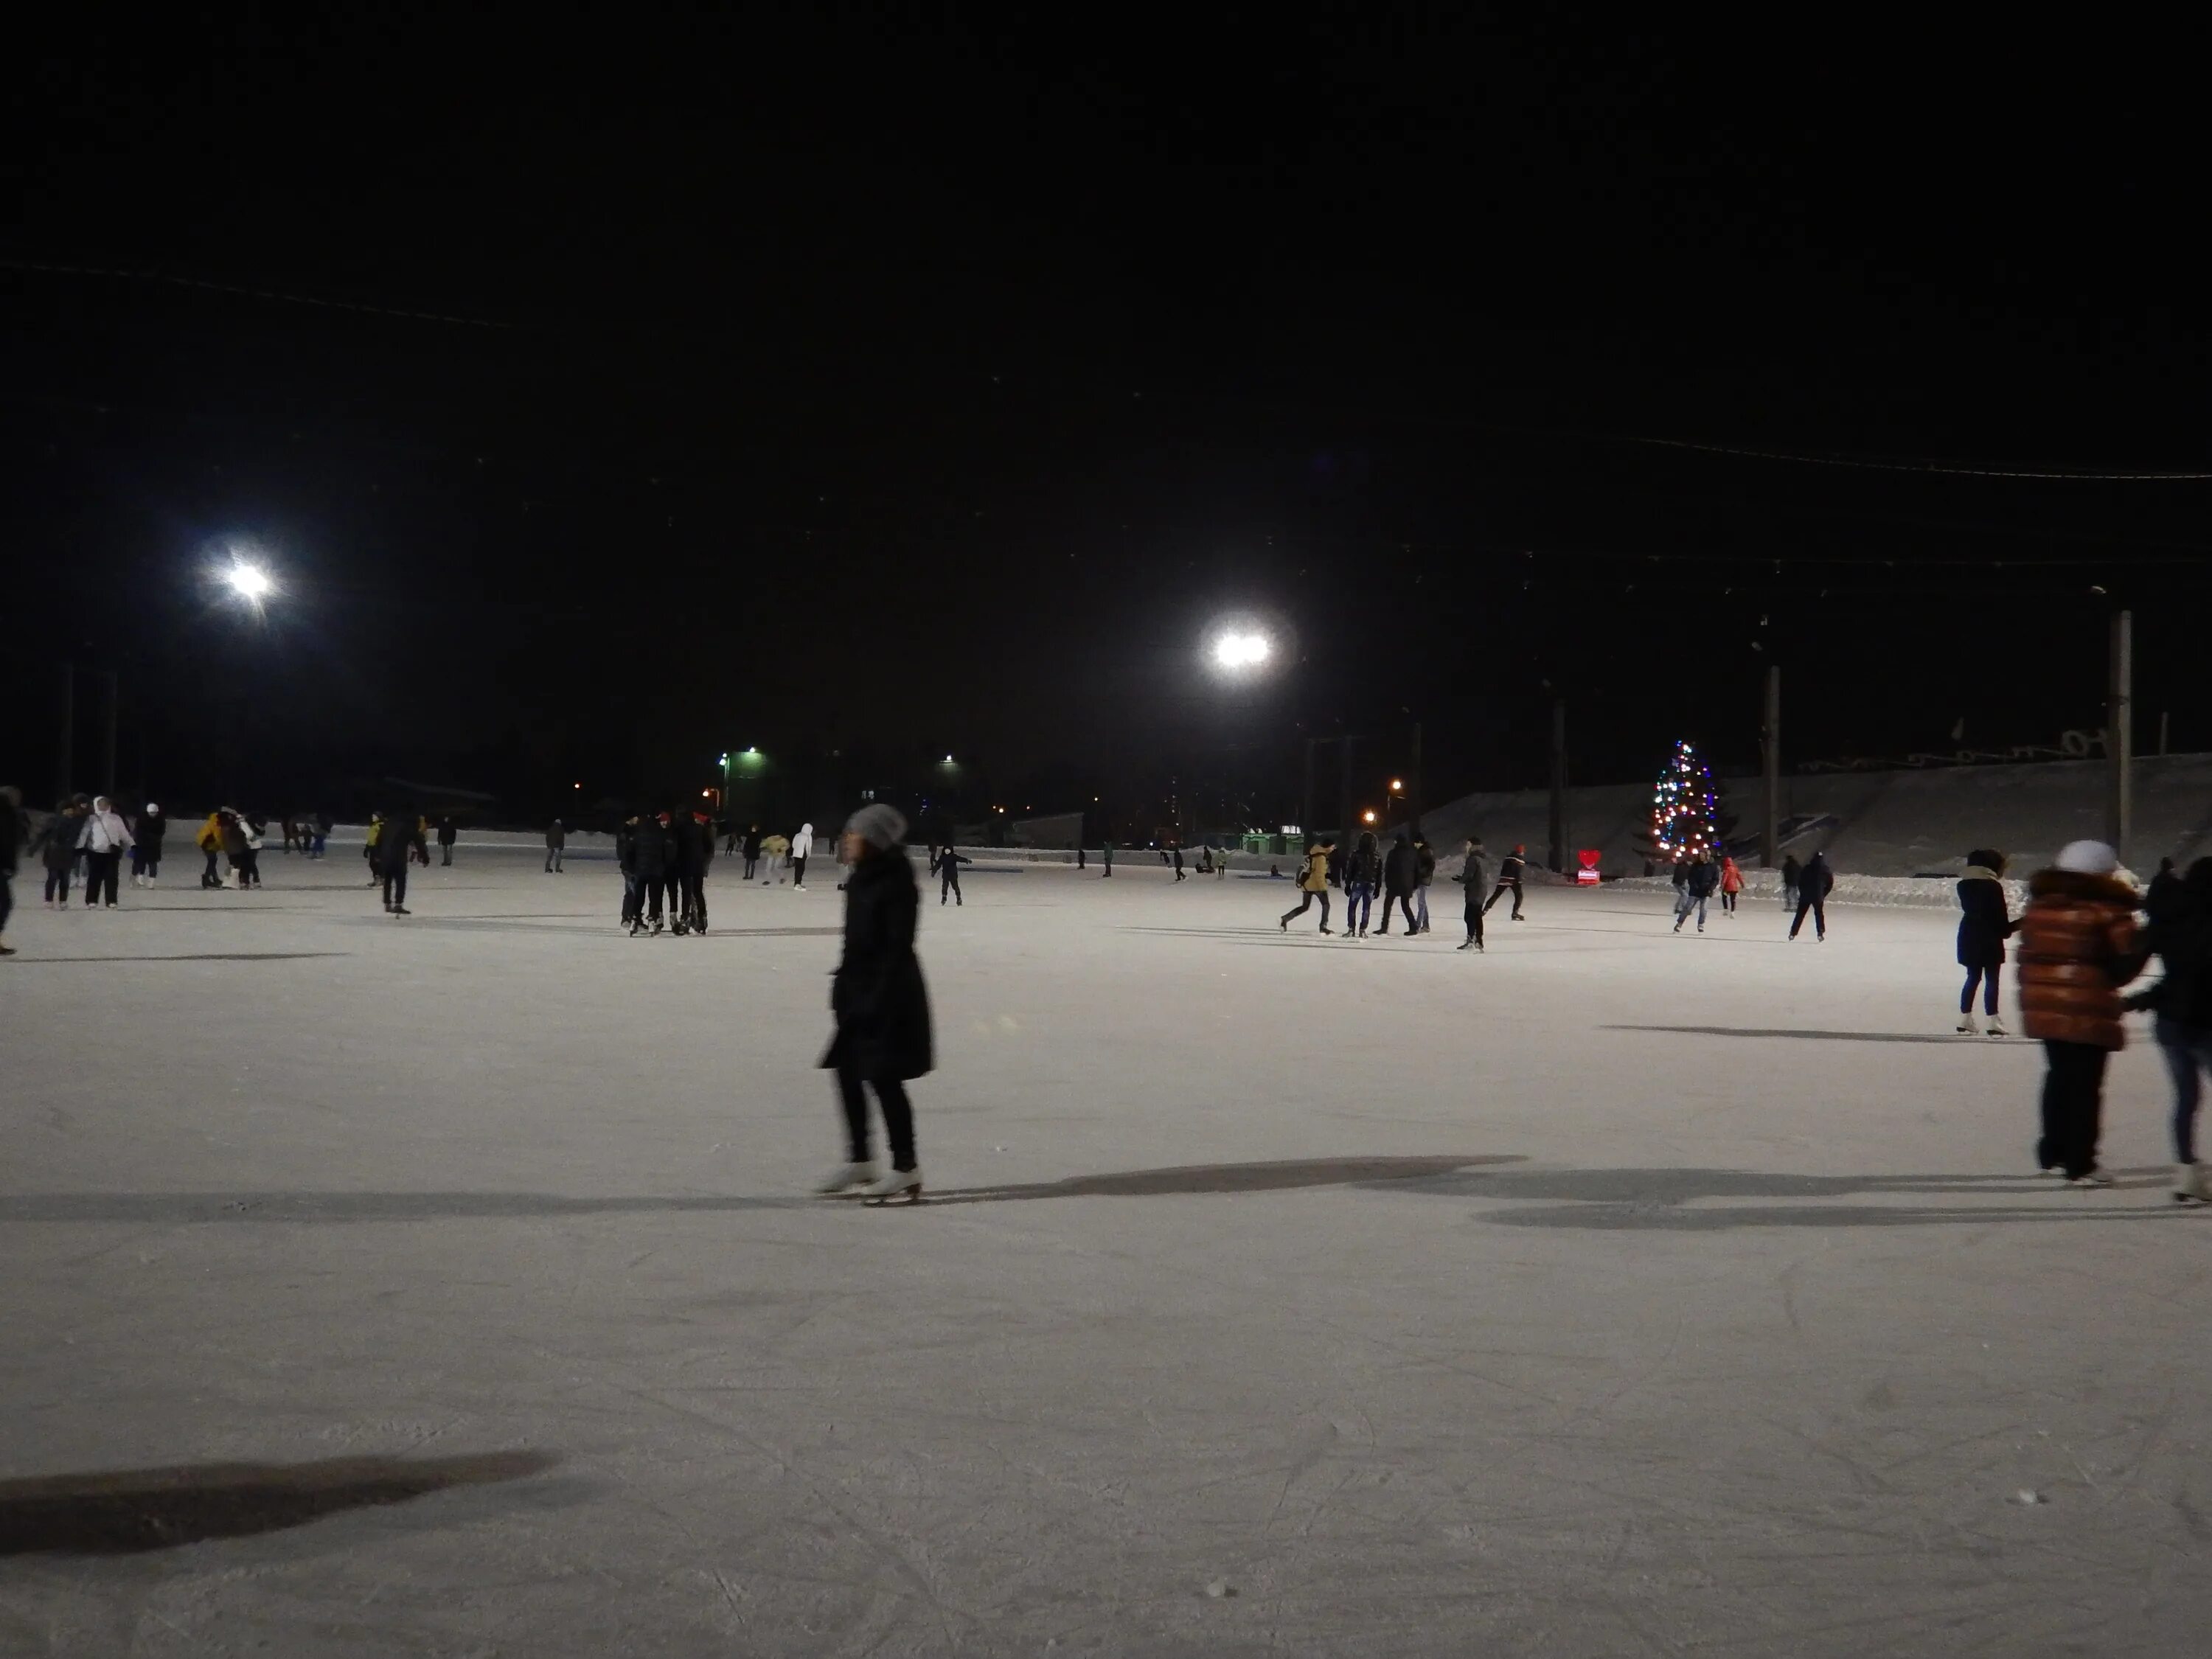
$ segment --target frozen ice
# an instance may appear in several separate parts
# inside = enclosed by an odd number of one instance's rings
[[[465,844],[386,918],[354,859],[264,856],[264,892],[200,893],[185,860],[115,913],[46,913],[24,881],[0,979],[0,1292],[9,1409],[0,1421],[0,1654],[1107,1654],[2197,1653],[2211,1607],[2211,1220],[2170,1203],[2166,1076],[2143,1040],[2112,1065],[2105,1150],[2120,1184],[2089,1193],[2035,1179],[2036,1044],[1958,1037],[1950,915],[1836,906],[1827,942],[1790,941],[1771,899],[1673,936],[1666,893],[1531,889],[1528,921],[1460,954],[1456,889],[1432,889],[1433,935],[1352,942],[1276,929],[1291,885],[1249,874],[1176,884],[1160,866],[975,868],[963,908],[923,907],[941,1069],[914,1085],[928,1202],[886,1211],[805,1195],[843,1151],[822,1053],[841,896],[711,882],[708,938],[623,938],[609,863]],[[1991,1493],[2051,1498],[2033,1522]]]

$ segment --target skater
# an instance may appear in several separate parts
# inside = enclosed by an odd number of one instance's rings
[[[17,870],[20,854],[29,842],[27,823],[21,809],[21,791],[14,785],[0,786],[0,957],[14,955],[15,951],[5,944],[5,931],[12,912],[12,879]]]
[[[619,925],[635,933],[637,917],[641,914],[643,901],[642,885],[635,872],[635,852],[639,820],[634,813],[624,818],[615,831],[614,842],[618,870],[623,878],[623,889]]]
[[[441,867],[450,866],[453,862],[453,850],[458,837],[457,825],[452,817],[448,815],[441,817],[437,827],[436,838],[441,852]]]
[[[1783,907],[1786,911],[1795,911],[1798,902],[1798,891],[1802,872],[1800,862],[1794,854],[1786,854],[1780,869]]]
[[[2166,916],[2178,913],[2183,899],[2183,879],[2176,870],[2174,860],[2169,856],[2160,858],[2159,870],[2151,880],[2145,893],[2142,908],[2150,923],[2155,925]]]
[[[780,885],[781,877],[778,872],[790,848],[789,840],[780,834],[770,834],[763,839],[762,846],[761,884],[769,885],[773,881]]]
[[[1344,889],[1346,897],[1345,936],[1349,939],[1366,937],[1372,905],[1372,898],[1382,877],[1382,862],[1373,831],[1362,831],[1343,869]]]
[[[313,860],[319,860],[325,857],[328,833],[334,824],[331,816],[326,811],[318,811],[314,816],[314,836],[311,856]]]
[[[1510,920],[1519,921],[1524,920],[1522,910],[1523,896],[1522,883],[1526,862],[1526,844],[1516,844],[1512,852],[1501,860],[1497,884],[1484,907],[1486,915],[1509,890],[1513,897]]]
[[[1384,898],[1384,917],[1378,934],[1388,937],[1394,905],[1402,910],[1405,919],[1407,937],[1413,937],[1419,931],[1411,904],[1418,862],[1413,848],[1403,831],[1393,839],[1392,846],[1383,860],[1382,875]]]
[[[741,846],[744,862],[743,879],[749,884],[753,879],[762,854],[763,836],[759,824],[750,825],[742,839]]]
[[[44,902],[48,908],[66,908],[76,863],[82,819],[73,800],[61,800],[33,841],[31,849],[40,851],[46,875]]]
[[[378,844],[378,868],[381,879],[386,913],[398,917],[412,915],[404,906],[410,863],[419,850],[427,862],[427,842],[419,817],[411,811],[386,818]]]
[[[165,815],[157,803],[149,802],[138,815],[134,830],[134,885],[152,887],[157,880],[167,829]]]
[[[205,861],[200,882],[202,889],[212,889],[222,885],[217,867],[222,848],[221,812],[220,809],[210,814],[195,835],[195,845],[204,854]]]
[[[376,886],[379,882],[377,850],[385,828],[385,821],[382,813],[373,811],[365,832],[364,857],[369,870],[368,885]],[[210,872],[214,868],[212,856],[210,862]]]
[[[948,843],[937,850],[930,872],[940,877],[940,906],[950,896],[957,908],[965,903],[961,893],[959,866],[973,861],[957,854],[953,846]]]
[[[1458,951],[1473,950],[1480,953],[1485,951],[1484,921],[1486,908],[1483,900],[1486,881],[1482,842],[1472,836],[1464,842],[1462,871],[1454,879],[1463,885],[1463,918],[1468,937]]]
[[[1834,877],[1823,852],[1815,851],[1799,873],[1796,887],[1797,904],[1788,937],[1796,939],[1808,911],[1814,918],[1817,940],[1825,941],[1825,901],[1833,889]]]
[[[2154,915],[2142,941],[2146,951],[2160,957],[2165,974],[2157,984],[2126,1000],[2127,1008],[2154,1012],[2154,1034],[2174,1083],[2174,1103],[2172,1128],[2176,1167],[2175,1202],[2193,1205],[2212,1202],[2212,1180],[2197,1158],[2195,1131],[2203,1073],[2212,1073],[2212,857],[2196,860]]]
[[[1323,937],[1332,933],[1329,923],[1328,867],[1334,843],[1322,840],[1309,845],[1304,856],[1304,867],[1297,881],[1302,897],[1299,905],[1279,917],[1279,930],[1287,933],[1288,921],[1305,914],[1317,897],[1322,907],[1318,931]]]
[[[282,820],[283,843],[282,851],[288,855],[294,852],[297,842],[301,850],[305,848],[305,839],[301,836],[294,817],[288,812]]]
[[[1415,914],[1418,919],[1418,932],[1425,935],[1431,931],[1428,902],[1428,890],[1432,882],[1437,863],[1433,850],[1424,836],[1417,831],[1413,838],[1415,860],[1414,878]]]
[[[843,851],[848,870],[843,951],[833,979],[831,1001],[836,1030],[820,1065],[836,1073],[848,1141],[848,1158],[816,1189],[825,1196],[859,1191],[872,1201],[919,1200],[923,1188],[905,1083],[928,1073],[933,1064],[932,1025],[926,985],[915,948],[918,918],[918,887],[902,844],[906,828],[904,817],[886,804],[876,803],[855,811],[845,828]],[[866,1094],[874,1090],[884,1120],[891,1170],[879,1176],[871,1153]]]
[[[708,814],[696,810],[676,819],[672,836],[675,891],[672,894],[672,930],[678,936],[690,933],[703,935],[707,931],[707,908],[703,884],[714,848],[713,827]]]
[[[1109,839],[1103,843],[1103,878],[1110,878],[1113,872],[1113,857],[1114,847]]]
[[[563,873],[563,857],[565,847],[566,833],[562,820],[556,817],[550,825],[545,835],[546,856],[544,872],[550,873]]]
[[[2115,877],[2118,861],[2111,846],[2080,840],[2062,848],[2055,867],[2038,872],[2030,884],[2031,900],[2019,922],[2021,1016],[2025,1035],[2045,1043],[2048,1067],[2042,1092],[2042,1130],[2037,1150],[2039,1168],[2058,1170],[2076,1187],[2110,1186],[2112,1181],[2098,1166],[2102,1084],[2109,1054],[2125,1046],[2118,988],[2140,970],[2134,890]],[[1808,887],[1817,857],[1805,872]]]
[[[107,796],[96,796],[90,811],[81,820],[77,845],[85,853],[85,908],[118,908],[118,887],[119,869],[124,852],[134,843],[131,835]]]
[[[1957,934],[1956,961],[1967,971],[1960,998],[1958,1034],[1980,1035],[1972,1005],[1978,985],[1982,991],[1984,1012],[1990,1019],[1989,1036],[2000,1038],[2008,1035],[1999,1015],[1999,988],[2007,941],[2020,924],[2009,915],[2002,880],[2006,864],[2004,855],[1992,849],[1975,849],[1967,854],[1967,865],[1955,890],[1962,915]]]
[[[1182,847],[1178,843],[1173,848],[1171,861],[1174,882],[1180,883],[1186,879]],[[1170,854],[1163,854],[1164,861],[1168,861]]]
[[[666,825],[667,814],[641,813],[636,822],[631,866],[639,891],[638,905],[633,909],[631,931],[633,935],[647,930],[656,935],[664,930],[663,901],[671,852]]]
[[[2143,956],[2159,956],[2165,971],[2161,980],[2124,1001],[2128,1011],[2152,1011],[2156,1016],[2153,1031],[2172,1076],[2175,1091],[2173,1133],[2178,1169],[2176,1201],[2203,1202],[2212,1199],[2212,1186],[2196,1163],[2194,1130],[2202,1071],[2212,1071],[2212,857],[2193,862],[2185,877],[2172,872],[2172,860],[2161,860],[2160,877],[2173,876],[2162,892],[2155,878],[2143,907],[2151,919],[2141,939]]]
[[[802,824],[792,841],[791,852],[793,891],[805,891],[805,872],[814,842],[814,827],[810,821]]]
[[[1746,884],[1742,870],[1732,855],[1724,854],[1721,861],[1719,890],[1723,913],[1731,916],[1736,913],[1739,896]]]
[[[1087,869],[1087,866],[1085,850],[1079,843],[1077,848],[1077,868],[1079,872]]]
[[[1705,931],[1709,902],[1719,884],[1719,872],[1708,855],[1703,854],[1677,868],[1684,871],[1673,932],[1679,933],[1693,910],[1696,915],[1699,933]]]

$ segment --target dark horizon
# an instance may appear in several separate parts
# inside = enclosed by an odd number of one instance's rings
[[[948,750],[1003,800],[1056,811],[1095,793],[1140,821],[1169,789],[1295,800],[1305,734],[1376,732],[1375,773],[1406,769],[1421,722],[1427,799],[1543,780],[1552,698],[1566,698],[1577,781],[1650,777],[1683,735],[1730,767],[1753,763],[1763,671],[1784,665],[1789,760],[1856,755],[2042,743],[2101,722],[2106,612],[2136,611],[2139,751],[2169,710],[2175,748],[2212,747],[2212,718],[2191,650],[2207,590],[2204,482],[2123,476],[2209,471],[2185,103],[2137,64],[1832,52],[1403,18],[1158,52],[1139,40],[1073,57],[1052,27],[681,21],[600,42],[482,20],[421,39],[398,21],[251,18],[117,44],[94,32],[40,46],[15,170],[27,210],[0,245],[14,611],[0,774],[46,795],[61,662],[123,675],[122,780],[184,799],[245,791],[279,811],[358,778],[426,777],[535,805],[578,781],[611,798],[693,790],[744,744],[920,778]],[[1276,617],[1296,660],[1264,685],[1224,690],[1199,659],[1212,621],[1246,611]],[[212,599],[205,567],[231,543],[260,548],[285,587],[258,626]],[[97,688],[79,689],[80,763],[96,755]]]

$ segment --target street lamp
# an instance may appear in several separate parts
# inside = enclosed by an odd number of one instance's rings
[[[1206,651],[1209,660],[1217,672],[1229,677],[1243,677],[1262,670],[1274,654],[1274,643],[1267,634],[1254,624],[1229,623],[1215,631]]]

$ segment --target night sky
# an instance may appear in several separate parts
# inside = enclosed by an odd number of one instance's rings
[[[1784,665],[1792,761],[1954,746],[2041,743],[2099,721],[2106,607],[2136,607],[2142,745],[2170,708],[2176,746],[2212,747],[2203,656],[2212,483],[1977,474],[2210,472],[2197,93],[2147,40],[2015,48],[1888,34],[1625,33],[1606,23],[1379,9],[1302,27],[1129,10],[891,25],[853,10],[789,21],[374,10],[360,15],[69,23],[22,47],[0,281],[8,618],[0,775],[49,792],[61,663],[122,674],[122,782],[204,804],[220,792],[281,810],[396,775],[487,790],[526,818],[585,781],[591,799],[696,789],[720,751],[757,743],[828,794],[907,786],[956,750],[972,792],[1042,811],[1103,798],[1132,829],[1158,821],[1165,793],[1270,817],[1293,811],[1304,733],[1371,732],[1359,787],[1403,765],[1419,720],[1429,797],[1541,781],[1552,696],[1567,699],[1579,781],[1650,776],[1678,735],[1749,768],[1765,665]],[[1257,688],[1224,689],[1199,661],[1208,621],[1232,611],[1273,617],[1298,660]],[[259,624],[210,593],[204,571],[232,544],[260,549],[286,589]]]

